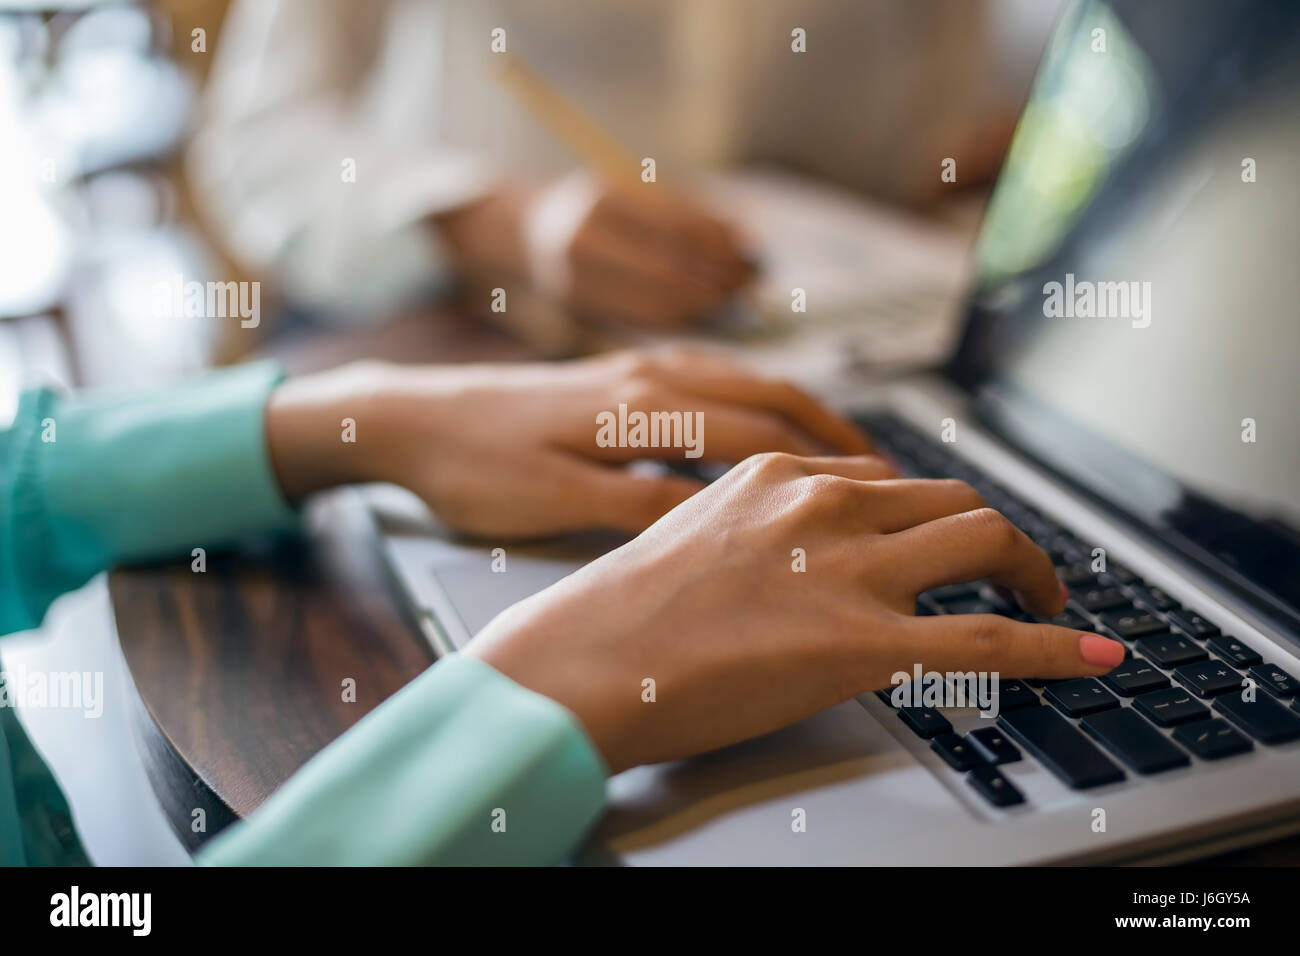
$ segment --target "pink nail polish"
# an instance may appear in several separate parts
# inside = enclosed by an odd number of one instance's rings
[[[1079,646],[1081,656],[1086,663],[1093,666],[1112,668],[1120,665],[1125,658],[1125,649],[1123,645],[1115,641],[1093,634],[1085,634],[1080,637]]]
[[[1069,590],[1063,581],[1058,579],[1058,588],[1063,600],[1069,600]]]

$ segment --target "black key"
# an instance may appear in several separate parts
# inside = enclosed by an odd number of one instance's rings
[[[1169,634],[1139,639],[1135,645],[1135,650],[1160,667],[1168,669],[1187,663],[1203,659],[1207,656],[1204,650],[1185,636]]]
[[[1014,710],[999,716],[999,723],[1010,735],[1070,787],[1077,789],[1085,789],[1123,780],[1126,775],[1080,732],[1054,710],[1045,706]]]
[[[1082,721],[1082,727],[1131,768],[1140,774],[1152,774],[1191,764],[1190,760],[1184,752],[1130,708],[1121,708],[1091,715]]]
[[[1201,640],[1221,633],[1219,628],[1199,615],[1186,609],[1180,608],[1170,611],[1167,616],[1170,623],[1180,630]]]
[[[1124,566],[1108,562],[1107,572],[1122,584],[1127,585],[1141,584],[1141,579],[1131,571]]]
[[[1125,662],[1099,679],[1115,693],[1127,697],[1170,686],[1167,677],[1145,660],[1136,657]]]
[[[1174,730],[1173,737],[1202,759],[1213,760],[1236,754],[1253,750],[1253,743],[1223,721],[1218,718],[1180,725]]]
[[[1090,587],[1097,583],[1097,575],[1092,571],[1090,562],[1083,561],[1070,564],[1061,569],[1059,575],[1062,582],[1072,589]]]
[[[1013,785],[993,766],[984,766],[975,769],[967,775],[968,783],[996,807],[1007,807],[1024,803],[1023,794]]]
[[[1066,611],[1047,620],[1048,623],[1058,626],[1079,630],[1092,630],[1092,626],[1088,620],[1071,610],[1067,609]]]
[[[940,733],[931,740],[930,749],[939,755],[954,769],[960,772],[965,772],[986,763],[980,753],[968,742],[954,733]]]
[[[1038,695],[1023,681],[1017,680],[999,680],[997,687],[997,699],[999,711],[1015,709],[1021,707],[1039,705]]]
[[[1242,688],[1242,675],[1221,661],[1208,660],[1181,666],[1174,671],[1174,679],[1202,698],[1210,698]]]
[[[1136,585],[1130,588],[1130,592],[1135,600],[1143,606],[1159,611],[1170,611],[1179,607],[1178,603],[1159,587]]]
[[[1133,640],[1154,634],[1168,632],[1168,626],[1156,615],[1143,611],[1117,611],[1101,614],[1100,619],[1101,623],[1123,639]]]
[[[933,588],[925,593],[934,600],[940,603],[951,600],[973,598],[979,598],[980,584],[962,583]]]
[[[1004,764],[1022,760],[1020,752],[1008,739],[1003,731],[995,727],[986,727],[970,732],[966,737],[971,744],[984,758],[989,764]]]
[[[1155,691],[1140,695],[1134,698],[1134,706],[1144,715],[1160,726],[1170,726],[1187,721],[1208,717],[1208,711],[1194,699],[1192,695],[1183,689],[1171,687],[1167,689]]]
[[[1129,607],[1129,598],[1118,588],[1110,587],[1108,588],[1094,588],[1081,590],[1078,595],[1078,601],[1088,612],[1095,613]]]
[[[1214,705],[1215,709],[1243,731],[1267,744],[1279,744],[1300,738],[1300,716],[1292,712],[1268,694],[1257,694],[1253,701],[1244,701],[1240,694],[1227,694],[1216,699]]]
[[[888,706],[892,708],[894,705],[891,697],[894,687],[878,689],[874,692],[878,699],[879,699]]]
[[[1045,539],[1040,545],[1056,565],[1065,566],[1078,561],[1086,556],[1078,545],[1071,537],[1064,535],[1055,535]]]
[[[1269,665],[1259,665],[1251,668],[1247,673],[1257,683],[1279,697],[1289,697],[1295,694],[1297,689],[1296,679],[1282,669]]]
[[[941,733],[952,733],[952,727],[949,721],[934,708],[908,706],[897,709],[898,715],[916,734],[924,739],[930,739]]]
[[[1258,653],[1231,636],[1225,635],[1219,635],[1211,639],[1207,645],[1209,650],[1223,658],[1228,662],[1238,667],[1247,667],[1261,662],[1262,658]]]
[[[1063,681],[1049,685],[1044,692],[1044,697],[1070,717],[1077,717],[1118,706],[1118,700],[1095,680],[1090,678],[1083,678]]]

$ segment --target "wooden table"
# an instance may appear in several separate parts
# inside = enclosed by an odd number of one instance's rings
[[[430,664],[432,655],[405,610],[379,556],[379,539],[363,504],[352,494],[327,494],[311,504],[301,540],[266,543],[235,553],[209,555],[207,573],[193,574],[186,559],[112,572],[110,587],[122,649],[137,692],[137,723],[155,791],[181,839],[192,849],[237,818],[248,814],[309,758]],[[379,334],[357,334],[298,345],[284,363],[297,371],[360,356],[447,361],[522,358],[528,350],[501,335],[454,316],[440,316],[435,330],[423,319],[400,323]],[[1224,865],[1300,865],[1300,836],[1214,858]],[[356,703],[343,700],[342,682],[349,677],[356,681]],[[204,810],[206,832],[193,832],[194,810]]]

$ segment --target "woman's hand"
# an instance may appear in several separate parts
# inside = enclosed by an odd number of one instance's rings
[[[898,671],[996,671],[1007,677],[1065,678],[1106,673],[1123,660],[1123,645],[1095,635],[992,615],[915,617],[916,594],[940,585],[986,578],[1013,593],[1026,610],[1041,617],[1060,613],[1066,601],[1049,558],[1003,516],[986,508],[977,493],[961,481],[897,480],[877,458],[802,458],[770,453],[750,459],[667,515],[633,541],[501,614],[464,649],[519,683],[561,703],[577,715],[612,770],[696,754],[778,729],[863,692],[887,686]],[[655,681],[655,702],[643,701],[644,680]],[[805,554],[806,571],[795,571],[794,549]]]
[[[863,453],[869,447],[862,432],[792,385],[758,377],[712,355],[677,350],[666,352],[627,352],[569,363],[422,367],[361,364],[286,382],[272,395],[267,414],[268,439],[275,471],[287,496],[293,500],[322,487],[358,481],[389,481],[415,491],[447,524],[468,533],[517,537],[596,527],[638,532],[703,487],[699,481],[667,473],[644,474],[623,467],[634,459],[735,463],[759,452],[777,451],[803,455]],[[661,427],[661,438],[681,437],[679,444],[647,448],[607,443],[618,429],[601,431],[598,415],[618,417],[621,404],[632,413],[670,413],[682,424]],[[354,423],[349,437],[343,421]]]
[[[652,328],[672,328],[713,312],[755,276],[755,270],[735,229],[696,203],[655,183],[622,190],[608,187],[587,173],[578,173],[537,191],[517,184],[504,186],[477,202],[439,216],[434,223],[462,271],[477,275],[493,274],[522,278],[580,314],[599,319]]]

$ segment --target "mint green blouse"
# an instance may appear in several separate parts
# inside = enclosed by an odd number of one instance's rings
[[[220,833],[199,852],[197,862],[224,865],[547,864],[563,860],[602,811],[606,767],[573,715],[554,701],[524,689],[477,659],[453,656],[439,661],[317,755],[248,818]],[[275,365],[260,363],[211,373],[173,388],[121,395],[65,395],[42,389],[24,394],[12,427],[0,433],[0,635],[38,626],[51,600],[113,564],[221,547],[251,534],[293,527],[296,516],[281,498],[269,464],[264,432],[264,403],[281,374]],[[62,792],[9,706],[0,707],[0,865],[88,863]]]

